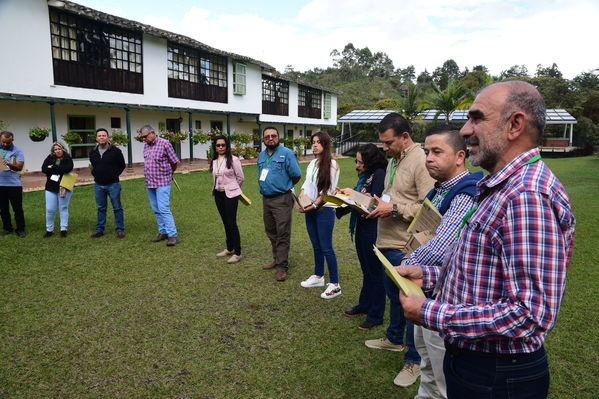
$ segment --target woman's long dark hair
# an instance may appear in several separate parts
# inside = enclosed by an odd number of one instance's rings
[[[332,155],[331,150],[332,146],[332,142],[331,138],[327,132],[321,131],[311,135],[311,143],[316,136],[318,138],[323,149],[322,153],[319,155],[318,168],[319,168],[317,178],[317,189],[319,194],[325,194],[331,187],[332,182],[331,179],[331,169]]]
[[[231,150],[230,143],[227,137],[223,135],[216,135],[212,140],[212,146],[213,156],[211,160],[210,167],[210,171],[213,172],[213,165],[214,161],[219,157],[218,153],[216,150],[216,144],[218,140],[224,140],[226,147],[226,151],[224,155],[226,160],[226,168],[230,169],[232,166],[232,155]]]
[[[357,151],[361,154],[363,163],[365,168],[367,172],[372,173],[380,168],[385,169],[387,168],[388,161],[387,160],[380,149],[376,145],[369,143],[360,146]]]

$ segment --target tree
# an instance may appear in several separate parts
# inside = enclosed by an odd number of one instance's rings
[[[459,85],[463,87],[472,93],[478,92],[482,88],[492,83],[493,83],[493,78],[489,75],[481,70],[473,70],[472,72],[468,72],[465,76],[459,79]]]
[[[509,69],[502,71],[499,77],[500,81],[501,80],[517,77],[529,77],[527,67],[524,65],[514,65],[509,68]]]
[[[376,102],[374,109],[383,110],[394,110],[398,111],[401,107],[400,103],[396,99],[390,98],[385,98]]]
[[[443,63],[442,67],[439,67],[435,69],[432,75],[432,78],[439,88],[443,89],[447,88],[449,81],[460,77],[460,70],[457,64],[453,59],[449,59]]]
[[[483,72],[486,74],[490,73],[489,72],[488,68],[486,66],[482,65],[477,65],[472,68],[473,73],[474,71],[478,71]]]
[[[445,122],[449,123],[450,114],[457,109],[463,109],[469,106],[472,101],[472,95],[463,87],[459,85],[457,79],[451,79],[445,89],[441,89],[434,81],[432,84],[433,92],[425,103],[432,108],[437,110],[435,117],[436,119],[442,112],[445,116]]]
[[[553,63],[551,67],[544,67],[540,64],[537,65],[536,77],[540,77],[544,76],[561,79],[562,78],[562,74],[559,70],[556,64],[557,63]]]
[[[426,69],[418,75],[417,80],[417,85],[419,90],[423,92],[430,88],[432,83],[432,78],[429,72]]]
[[[376,52],[371,58],[372,60],[368,74],[368,76],[375,76],[385,78],[392,76],[394,69],[393,63],[386,53],[382,52]]]
[[[395,72],[396,75],[399,76],[402,82],[408,82],[412,83],[416,77],[415,71],[415,67],[413,65],[409,65],[408,67],[402,69],[398,68]]]
[[[572,80],[577,83],[581,88],[593,90],[599,90],[599,69],[594,69],[596,70],[581,73]]]
[[[413,84],[408,84],[406,95],[401,99],[400,104],[401,114],[409,121],[414,120],[418,115],[422,109],[419,103],[418,99],[420,92],[417,86]]]

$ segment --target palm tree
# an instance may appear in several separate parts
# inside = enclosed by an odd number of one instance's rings
[[[457,109],[464,109],[472,103],[472,95],[466,88],[458,84],[457,80],[453,79],[449,81],[446,89],[441,90],[438,85],[433,82],[432,84],[433,92],[426,102],[427,106],[437,110],[435,117],[435,121],[440,114],[444,114],[446,123],[449,123],[450,114]]]
[[[401,98],[400,103],[402,114],[407,120],[411,122],[413,120],[417,117],[422,109],[422,107],[418,99],[420,92],[416,85],[409,83],[405,97]]]

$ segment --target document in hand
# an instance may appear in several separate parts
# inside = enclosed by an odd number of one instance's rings
[[[348,206],[358,212],[362,215],[366,215],[370,214],[373,209],[375,202],[374,198],[367,195],[351,189],[349,195],[340,194],[332,195],[325,195],[323,198],[324,201],[332,203],[339,206]]]
[[[292,192],[294,198],[298,207],[302,209],[305,209],[313,204],[311,200],[308,196],[301,192],[299,196],[296,196],[294,192]]]
[[[434,232],[440,224],[442,217],[440,213],[437,209],[428,198],[426,198],[411,223],[407,229],[407,233],[416,233],[420,232],[429,231]]]
[[[243,204],[247,206],[251,205],[252,203],[251,199],[248,197],[243,193],[241,193],[239,199],[241,202]]]
[[[63,175],[61,180],[60,181],[60,186],[70,191],[73,191],[76,180],[78,176],[78,174],[73,172],[69,172],[69,173]]]
[[[400,275],[395,268],[390,262],[380,251],[376,246],[373,246],[373,250],[383,265],[385,272],[404,294],[404,295],[408,295],[409,293],[424,297],[425,295],[420,287],[410,280]]]
[[[411,254],[417,249],[433,238],[435,234],[435,231],[425,231],[421,232],[410,234],[410,237],[402,249],[402,252],[404,252],[405,256],[409,256]]]

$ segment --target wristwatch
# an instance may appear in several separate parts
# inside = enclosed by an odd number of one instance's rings
[[[397,217],[399,213],[398,214],[397,204],[393,204],[392,209],[390,213],[391,217]]]

